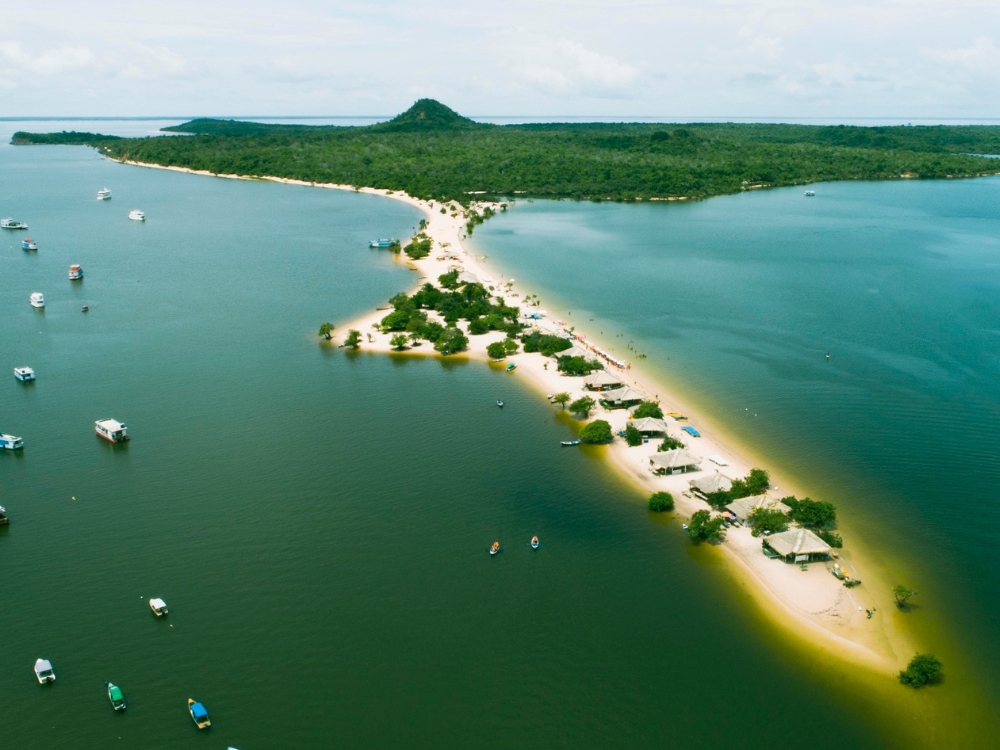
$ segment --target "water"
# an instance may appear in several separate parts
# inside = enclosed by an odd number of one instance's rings
[[[185,747],[463,747],[485,741],[500,747],[761,747],[804,742],[815,748],[912,746],[911,716],[933,708],[925,694],[894,701],[899,688],[791,646],[766,624],[711,551],[686,545],[675,520],[649,517],[641,499],[622,489],[597,455],[558,447],[570,431],[562,419],[512,377],[479,364],[354,355],[316,343],[319,322],[348,320],[414,283],[414,274],[365,244],[369,236],[405,235],[420,217],[405,205],[364,195],[194,176],[114,165],[81,147],[2,147],[0,153],[1,212],[28,222],[40,249],[26,254],[8,232],[0,240],[0,366],[33,365],[39,380],[29,387],[0,376],[0,428],[25,437],[24,454],[0,454],[0,499],[14,519],[0,534],[0,627],[5,651],[0,673],[5,747],[30,748]],[[127,446],[111,446],[94,437],[93,420],[121,418],[134,436]],[[214,722],[209,734],[197,732],[185,711],[188,696],[206,703]],[[35,684],[30,665],[40,656],[53,660],[59,681],[45,689]],[[122,685],[130,709],[115,716],[103,692],[105,678]],[[164,622],[152,618],[144,599],[162,596],[172,612]],[[918,719],[914,730],[931,746],[942,742],[941,730]],[[44,313],[26,304],[32,290],[46,293]],[[84,265],[83,283],[66,280],[69,263]],[[145,225],[124,218],[133,206],[147,211]],[[100,204],[93,193],[106,184],[116,197]],[[506,546],[497,560],[485,553],[494,538]],[[537,553],[524,546],[533,533],[545,544]]]

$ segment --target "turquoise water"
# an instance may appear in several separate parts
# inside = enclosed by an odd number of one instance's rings
[[[319,322],[348,320],[414,283],[416,275],[364,245],[370,236],[405,235],[420,217],[404,205],[363,195],[193,176],[118,166],[81,147],[0,147],[1,212],[28,222],[40,249],[26,254],[9,232],[0,237],[0,429],[25,437],[23,454],[0,454],[0,500],[14,520],[0,532],[0,624],[5,654],[0,670],[5,746],[21,748],[186,747],[463,747],[484,742],[503,747],[763,747],[806,742],[813,748],[908,746],[895,707],[876,700],[880,686],[798,653],[767,627],[712,553],[686,545],[675,520],[650,518],[639,498],[622,489],[596,455],[559,448],[571,428],[514,377],[477,364],[351,354],[316,343]],[[106,416],[128,423],[132,443],[111,447],[93,435],[93,421]],[[214,727],[198,733],[185,712],[189,696],[207,705]],[[36,685],[30,667],[38,656],[52,659],[59,680],[46,688]],[[105,678],[122,685],[130,708],[116,716],[103,693]],[[155,595],[168,601],[170,618],[154,620],[144,600]],[[9,372],[25,363],[37,369],[38,382],[24,387]],[[532,216],[519,211],[495,225],[498,232]],[[44,313],[27,305],[32,290],[47,295]],[[85,266],[83,283],[66,280],[69,263]],[[147,211],[145,225],[124,218],[131,207]],[[491,561],[485,549],[496,538],[506,551]],[[106,184],[116,197],[100,204],[93,193]],[[525,547],[532,533],[543,539],[538,553]]]

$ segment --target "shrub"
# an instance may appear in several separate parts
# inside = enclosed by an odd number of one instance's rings
[[[398,309],[383,318],[380,324],[381,331],[401,331],[406,330],[408,324],[411,318],[411,311],[404,309]]]
[[[539,352],[544,356],[551,356],[558,352],[571,348],[572,343],[569,339],[558,336],[545,334],[536,331],[523,337],[523,347],[525,352]]]
[[[700,541],[707,541],[713,543],[717,543],[723,541],[725,537],[725,531],[722,516],[719,516],[713,518],[708,510],[699,510],[692,517],[688,526],[688,534],[693,540]]]
[[[792,519],[797,523],[805,527],[813,529],[827,529],[833,527],[836,522],[836,509],[834,505],[828,502],[816,501],[806,498],[799,500],[793,497],[783,499],[783,502],[792,509]]]
[[[789,523],[788,515],[781,511],[773,508],[766,508],[758,507],[753,510],[746,519],[747,523],[752,529],[753,536],[760,536],[763,532],[774,533],[778,533],[787,530]]]
[[[558,363],[557,367],[559,371],[571,376],[581,376],[586,375],[595,370],[603,369],[603,365],[599,362],[595,360],[588,360],[584,357],[580,356],[574,357],[565,356],[556,358]]]
[[[635,447],[642,444],[643,437],[639,430],[630,422],[626,426],[624,433],[624,438],[627,444],[631,447]]]
[[[447,355],[463,351],[468,347],[468,338],[456,327],[450,327],[443,330],[434,343],[434,348],[442,354]]]
[[[939,682],[943,674],[943,663],[931,654],[917,654],[910,661],[906,669],[899,672],[899,681],[903,684],[915,688],[919,688],[925,685]]]
[[[350,348],[355,349],[359,348],[361,340],[361,332],[355,329],[350,329],[344,342],[344,346]]]
[[[400,351],[406,348],[409,339],[405,333],[399,333],[392,336],[390,340],[390,344],[395,350]]]
[[[438,280],[441,286],[446,289],[453,290],[459,286],[458,282],[459,272],[457,271],[452,271],[438,276]]]
[[[662,452],[670,450],[679,449],[684,447],[684,443],[678,439],[668,435],[664,437],[662,442],[658,448],[658,452]]]
[[[843,548],[843,541],[841,535],[833,532],[821,529],[817,529],[816,534],[825,542],[834,548]]]
[[[663,412],[658,403],[646,401],[639,404],[633,412],[633,416],[636,418],[643,418],[650,417],[659,419],[663,419]]]
[[[331,337],[335,326],[332,323],[326,322],[319,327],[318,335],[325,338],[329,340]]]
[[[672,511],[675,506],[674,500],[672,496],[669,492],[661,491],[652,494],[648,502],[649,511],[659,512]]]
[[[470,335],[481,335],[489,332],[490,327],[486,319],[481,317],[477,317],[469,320],[468,330]]]
[[[431,239],[422,234],[418,234],[411,242],[404,247],[403,251],[411,258],[415,260],[426,257],[430,254],[433,244]]]
[[[503,341],[490,343],[487,347],[487,353],[490,358],[496,360],[504,359],[507,355],[507,351]]]
[[[904,610],[908,608],[908,600],[919,593],[908,587],[901,585],[892,586],[892,590],[897,607]]]
[[[569,406],[571,412],[585,418],[589,416],[595,405],[594,399],[588,396],[584,396],[572,402]]]
[[[583,442],[590,443],[608,443],[613,440],[613,436],[610,425],[607,421],[601,420],[596,420],[588,424],[581,430],[579,437]]]

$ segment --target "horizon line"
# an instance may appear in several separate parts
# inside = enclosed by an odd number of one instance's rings
[[[657,120],[666,124],[681,120],[689,121],[701,119],[708,120],[768,120],[783,119],[806,120],[852,120],[857,121],[880,120],[933,121],[1000,121],[1000,117],[966,116],[938,117],[923,116],[919,117],[895,116],[806,116],[784,115],[675,115],[671,116],[657,115],[470,115],[469,119],[533,119],[557,122],[567,119],[578,120],[587,118],[604,119],[614,118],[619,122],[628,123],[630,118],[645,120]],[[213,119],[222,120],[388,120],[398,115],[224,115],[102,116],[1,116],[0,122],[37,121],[140,121]]]

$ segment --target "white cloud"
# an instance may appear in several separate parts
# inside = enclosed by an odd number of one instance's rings
[[[576,92],[584,94],[602,93],[607,94],[621,93],[637,79],[640,70],[610,55],[594,52],[581,44],[561,37],[554,42],[539,42],[521,50],[522,61],[515,65],[515,69],[526,81],[543,89],[564,94]]]
[[[95,55],[89,48],[77,46],[62,46],[45,50],[26,50],[19,42],[0,42],[0,54],[5,67],[12,72],[24,71],[45,76],[52,76],[88,67],[94,63]]]
[[[978,73],[986,73],[994,75],[1000,75],[1000,49],[995,44],[993,39],[985,37],[977,37],[969,47],[931,53],[935,57],[943,61],[957,64],[968,70]]]

